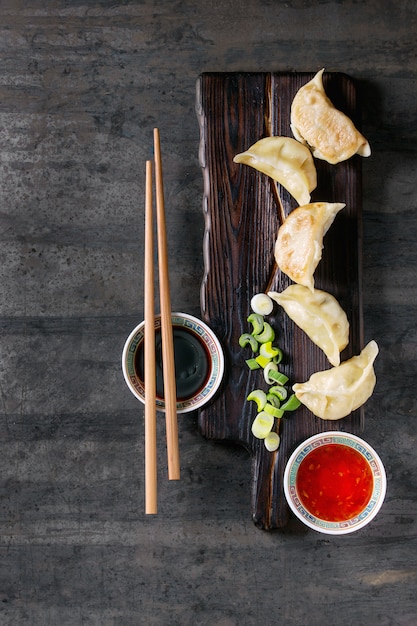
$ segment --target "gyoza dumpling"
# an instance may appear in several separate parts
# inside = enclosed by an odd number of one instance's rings
[[[370,341],[360,354],[344,362],[340,365],[324,371],[314,373],[307,382],[293,384],[293,390],[297,398],[317,417],[328,420],[338,420],[348,415],[366,402],[372,394],[375,386],[376,380],[373,364],[379,350],[376,341]]]
[[[356,128],[350,118],[334,107],[324,90],[322,79],[324,69],[321,69],[312,80],[299,89],[294,98],[291,108],[291,129],[296,139],[310,146],[315,157],[326,161],[332,164],[348,159],[356,153],[365,157],[370,155],[371,151],[368,141]]]
[[[287,189],[299,204],[304,204],[310,202],[310,193],[317,187],[317,177],[315,165],[309,149],[290,137],[270,136],[259,140],[246,151],[235,156],[234,162],[248,165],[274,179]]]
[[[317,289],[313,291],[301,285],[295,284],[288,286],[282,293],[272,292],[267,293],[270,297],[283,307],[288,316],[293,320],[326,355],[333,366],[338,366],[340,362],[340,352],[347,346],[349,339],[349,324],[346,314],[338,302],[331,294]]]
[[[322,256],[323,238],[333,222],[337,213],[345,207],[345,203],[335,203],[317,202],[298,207],[290,213],[279,229],[274,253],[278,267],[295,282],[314,290],[314,272]]]

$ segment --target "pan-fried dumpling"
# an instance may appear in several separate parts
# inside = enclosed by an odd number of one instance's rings
[[[317,289],[313,291],[301,285],[293,284],[280,293],[272,292],[267,293],[271,298],[281,305],[287,314],[309,337],[326,355],[333,366],[338,366],[340,362],[340,352],[347,346],[349,339],[349,324],[346,314],[334,296],[324,291]]]
[[[317,202],[298,207],[290,213],[279,229],[275,249],[275,259],[279,268],[295,282],[314,290],[314,272],[322,256],[323,238],[333,222],[337,213],[345,207],[345,203],[335,203]]]
[[[315,165],[310,150],[291,137],[271,136],[259,140],[246,151],[235,156],[233,162],[246,164],[267,175],[281,184],[295,199],[300,204],[307,204],[310,200],[310,193],[317,187],[317,177]]]
[[[293,100],[291,108],[291,129],[295,137],[301,142],[310,146],[315,157],[334,164],[348,159],[356,153],[365,157],[371,155],[371,150],[368,141],[356,128],[350,118],[334,107],[324,90],[322,78],[324,68],[317,73],[313,79],[299,89]]]
[[[297,398],[317,417],[328,420],[338,420],[348,415],[366,402],[372,394],[375,386],[376,380],[373,364],[379,350],[376,342],[371,340],[358,356],[354,356],[340,365],[324,371],[314,373],[307,382],[293,384],[293,390]]]

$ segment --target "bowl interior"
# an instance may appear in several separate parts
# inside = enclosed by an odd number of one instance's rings
[[[343,534],[352,532],[363,527],[373,519],[381,507],[386,493],[386,477],[384,467],[381,460],[375,451],[363,440],[353,434],[338,432],[328,432],[315,435],[304,442],[293,452],[286,466],[284,477],[284,492],[289,505],[294,514],[309,527],[323,533],[332,534]],[[318,453],[329,450],[334,455],[336,447],[329,449],[328,446],[345,446],[342,450],[354,454],[358,459],[370,478],[369,493],[364,502],[362,508],[346,519],[337,518],[337,521],[328,521],[323,514],[320,518],[316,512],[308,509],[308,501],[301,492],[299,481],[306,465],[314,466],[310,464]],[[321,467],[321,480],[326,480],[325,468]]]
[[[199,408],[208,402],[215,394],[222,380],[224,371],[224,358],[221,346],[217,338],[209,327],[193,316],[182,313],[173,313],[172,318],[175,352],[176,377],[177,385],[177,412],[184,413]],[[132,393],[141,401],[145,402],[145,387],[143,371],[144,333],[144,321],[132,331],[125,344],[122,359],[122,367],[125,380]],[[157,394],[156,405],[158,410],[165,411],[165,406],[163,396],[163,380],[160,331],[161,325],[161,316],[156,316],[155,320],[156,340]]]

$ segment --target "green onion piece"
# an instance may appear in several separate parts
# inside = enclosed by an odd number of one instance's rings
[[[241,335],[239,339],[239,343],[240,347],[244,348],[245,347],[249,344],[252,350],[253,353],[257,352],[258,348],[258,343],[257,341],[252,334],[248,333],[245,333]]]
[[[300,400],[294,395],[296,394],[292,394],[284,405],[281,406],[282,410],[287,411],[292,411],[298,409],[301,404]]]
[[[271,452],[277,450],[280,444],[280,438],[279,436],[276,432],[272,431],[265,437],[264,442],[264,444],[267,450]]]
[[[273,359],[274,363],[278,364],[282,361],[283,357],[283,353],[281,349],[280,348],[276,348],[277,352],[278,351],[277,355],[273,357]]]
[[[256,438],[263,439],[271,432],[272,427],[274,423],[274,417],[264,411],[260,411],[257,415],[252,425],[251,429],[252,433]]]
[[[271,359],[267,357],[263,356],[259,354],[255,359],[257,363],[258,363],[260,367],[265,368],[271,361]]]
[[[268,403],[266,403],[264,407],[264,411],[269,414],[276,418],[281,418],[284,413],[284,409],[275,407]]]
[[[255,358],[251,358],[251,359],[246,360],[246,363],[249,368],[249,369],[253,370],[260,369],[261,367],[258,363]]]
[[[269,358],[275,359],[273,357],[277,357],[279,353],[279,349],[273,346],[271,341],[267,341],[269,342],[262,343],[259,350],[260,354]]]
[[[274,396],[278,398],[281,402],[287,399],[288,393],[287,389],[284,386],[280,385],[275,385],[271,387],[270,387],[268,391],[268,395]]]
[[[266,396],[267,402],[271,405],[279,409],[281,402],[278,396],[271,393],[267,393]]]
[[[269,382],[272,383],[277,383],[280,385],[285,385],[288,381],[289,380],[287,376],[277,370],[271,368],[268,371]]]
[[[253,334],[257,341],[262,344],[270,341],[271,342],[273,341],[275,337],[275,333],[273,328],[272,327],[268,322],[264,322],[262,332],[257,333],[253,332]]]
[[[252,324],[253,329],[252,331],[252,335],[256,335],[262,332],[264,325],[264,320],[262,315],[254,313],[252,313],[248,316],[247,321]]]
[[[252,391],[251,391],[247,397],[248,402],[249,401],[253,401],[257,404],[257,408],[259,412],[260,411],[264,408],[267,403],[267,399],[266,394],[263,390],[257,389]]]
[[[265,382],[269,385],[274,384],[272,383],[276,382],[271,379],[270,379],[269,375],[271,371],[277,372],[278,370],[278,366],[272,361],[271,361],[264,366],[264,376]]]
[[[272,313],[274,304],[271,298],[267,294],[263,293],[258,293],[253,296],[251,300],[251,307],[254,312],[258,314],[264,315],[268,315]]]

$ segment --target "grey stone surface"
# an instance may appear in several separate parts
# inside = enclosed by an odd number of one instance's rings
[[[416,5],[414,1],[223,0],[214,4],[191,1],[1,0],[0,15],[0,625],[123,626],[351,625],[412,626],[417,623],[416,374],[417,341],[416,240],[417,236],[416,145]],[[159,447],[159,516],[144,515],[143,462],[143,409],[130,394],[121,376],[120,359],[124,340],[143,315],[143,236],[144,160],[152,155],[152,128],[160,127],[164,162],[173,308],[199,315],[199,287],[203,272],[202,178],[198,162],[199,131],[194,109],[196,77],[203,71],[311,71],[322,68],[345,72],[358,80],[363,106],[363,129],[374,150],[371,158],[363,162],[365,339],[376,338],[381,350],[376,366],[378,385],[366,411],[365,438],[377,449],[386,464],[388,493],[381,513],[366,529],[350,536],[331,538],[291,525],[282,532],[260,532],[250,520],[250,460],[242,449],[201,439],[194,415],[180,418],[181,482],[167,482],[164,446]]]

